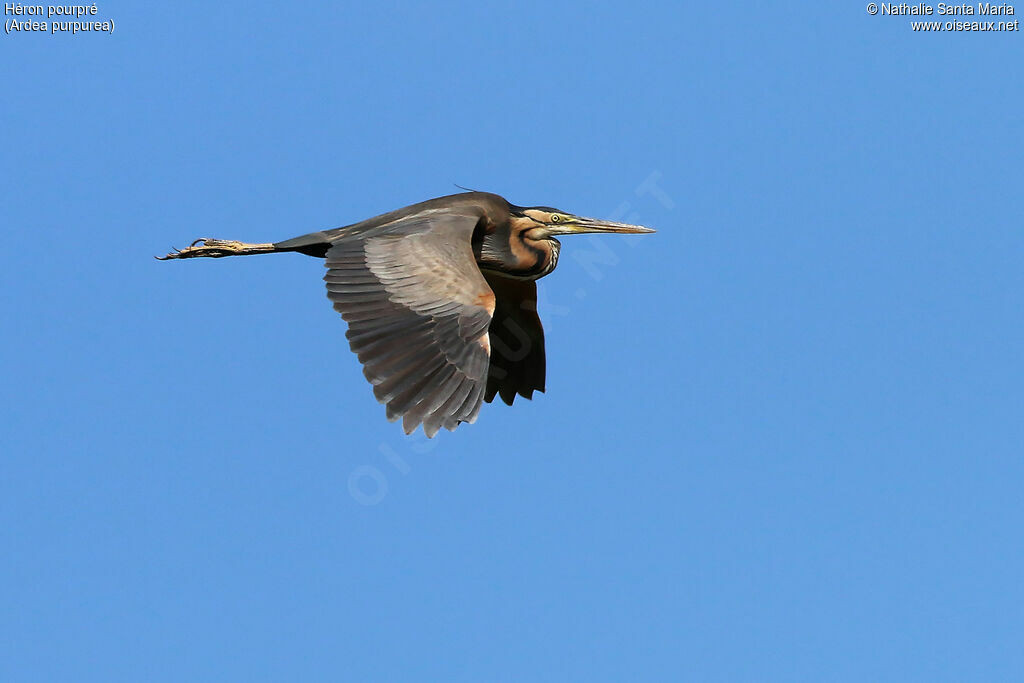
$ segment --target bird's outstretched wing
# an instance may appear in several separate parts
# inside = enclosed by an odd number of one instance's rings
[[[387,405],[387,418],[393,421],[403,416],[403,429],[409,434],[422,422],[425,433],[432,437],[442,426],[452,431],[461,422],[475,422],[485,392],[490,348],[488,330],[496,299],[476,264],[471,245],[472,233],[478,219],[469,215],[413,215],[372,230],[335,238],[326,255],[328,297],[349,325],[347,335],[352,351],[356,353],[379,401]]]
[[[531,400],[534,391],[545,391],[545,357],[543,328],[537,312],[537,290],[535,281],[508,278],[487,272],[485,277],[496,297],[496,306],[489,328],[491,355],[485,400],[491,402],[497,393],[507,405],[512,405],[516,394]]]

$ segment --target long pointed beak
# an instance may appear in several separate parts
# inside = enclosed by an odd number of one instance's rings
[[[655,230],[642,226],[590,218],[579,217],[557,228],[557,234],[609,233],[632,234],[644,234],[657,232]]]

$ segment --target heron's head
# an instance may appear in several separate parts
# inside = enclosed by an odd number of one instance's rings
[[[544,239],[559,235],[594,233],[643,234],[656,232],[655,230],[642,226],[578,216],[551,207],[513,207],[513,214],[532,239]]]

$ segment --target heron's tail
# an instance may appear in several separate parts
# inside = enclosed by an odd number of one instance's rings
[[[288,251],[301,253],[307,255],[325,258],[328,250],[331,246],[331,238],[327,233],[320,231],[311,233],[273,244],[275,251]]]

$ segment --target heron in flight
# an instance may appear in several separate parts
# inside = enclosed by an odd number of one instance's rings
[[[390,422],[402,418],[404,431],[410,435],[420,424],[429,438],[442,427],[453,431],[461,422],[475,422],[483,401],[491,402],[496,395],[511,406],[516,395],[529,399],[545,386],[544,333],[537,312],[536,280],[555,270],[561,245],[555,236],[586,233],[652,233],[650,228],[578,216],[549,207],[519,207],[492,193],[466,192],[422,202],[343,227],[312,233],[280,242],[255,244],[204,237],[160,260],[294,252],[326,259],[327,295],[348,325],[347,338]]]

